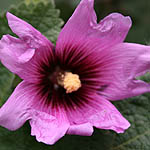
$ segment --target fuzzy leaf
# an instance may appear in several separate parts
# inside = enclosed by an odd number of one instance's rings
[[[61,29],[61,27],[63,24],[62,18],[61,20],[59,17],[59,10],[55,9],[54,1],[52,0],[25,0],[25,2],[22,2],[17,8],[13,6],[8,11],[12,13],[22,19],[28,22],[29,23],[38,30],[50,40],[54,43],[56,42],[57,38],[58,35]],[[5,13],[4,13],[1,18],[0,25],[0,30],[1,28],[0,35],[1,36],[5,34],[12,34],[12,33],[9,28],[8,25],[6,18]]]
[[[118,106],[122,111],[124,115],[131,123],[131,127],[123,134],[118,135],[115,137],[112,150],[136,150],[134,149],[141,150],[149,150],[150,148],[150,107],[150,94],[144,94],[144,95],[137,97],[131,99],[126,101],[120,102],[118,102]]]

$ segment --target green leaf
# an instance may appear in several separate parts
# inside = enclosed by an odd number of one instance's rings
[[[123,134],[117,135],[115,138],[112,150],[149,150],[150,148],[150,107],[150,95],[149,93],[141,96],[132,98],[128,100],[120,102],[117,102],[118,108],[123,111],[122,112],[127,119],[131,122],[131,127]]]
[[[3,104],[12,91],[11,90],[11,86],[13,82],[14,78],[14,75],[11,73],[0,63],[0,106]]]
[[[63,23],[62,19],[59,18],[59,14],[60,14],[59,10],[55,9],[54,1],[52,0],[26,0],[26,1],[21,3],[18,7],[11,7],[8,11],[21,18],[29,23],[38,30],[50,40],[54,43],[56,42],[57,38],[63,24]],[[9,28],[8,25],[5,15],[5,13],[1,16],[0,27],[1,31],[0,32],[0,36],[4,35],[5,34],[13,34]]]

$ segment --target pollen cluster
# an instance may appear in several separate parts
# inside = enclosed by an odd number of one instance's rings
[[[71,93],[78,90],[81,86],[81,82],[78,75],[77,74],[73,74],[70,72],[66,72],[64,73],[60,73],[58,79],[57,77],[58,84],[62,86],[62,88],[63,86],[65,90],[66,88],[66,93]]]

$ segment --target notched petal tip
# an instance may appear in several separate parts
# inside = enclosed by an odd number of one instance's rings
[[[98,26],[97,25],[97,29],[99,29],[99,31],[103,33],[104,32],[109,33],[107,32],[111,32],[109,34],[112,32],[115,32],[112,34],[116,34],[116,38],[117,37],[119,32],[119,36],[123,36],[124,39],[129,30],[132,25],[132,22],[130,17],[128,16],[123,16],[122,14],[118,13],[113,13],[111,14],[107,16],[102,20],[100,22]]]
[[[31,48],[36,49],[40,47],[49,47],[49,46],[53,47],[53,44],[44,36],[37,30],[31,25],[25,21],[8,12],[7,11],[6,15],[8,22],[8,24],[12,31],[25,43]]]
[[[116,108],[116,107],[107,100],[101,97],[100,97],[96,99],[99,99],[99,103],[97,105],[96,103],[95,109],[97,106],[97,110],[96,108],[95,111],[92,115],[88,117],[90,123],[97,128],[102,129],[108,130],[112,130],[118,133],[122,133],[127,129],[130,127],[130,123],[126,120]]]
[[[94,0],[82,0],[71,17],[70,18],[60,33],[58,39],[56,46],[59,47],[59,45],[63,44],[63,46],[66,41],[82,41],[79,39],[85,38],[90,40],[92,39],[98,41],[99,41],[101,47],[105,46],[106,47],[111,47],[116,44],[121,43],[125,40],[127,34],[132,24],[131,18],[128,16],[123,16],[122,14],[118,13],[113,13],[107,16],[98,23],[97,22],[97,18],[96,14],[94,10]],[[93,44],[95,43],[97,42],[93,42]]]
[[[117,133],[124,133],[126,129],[127,130],[130,126],[130,123],[118,112],[110,112],[106,114],[105,117],[105,119],[104,117],[102,123],[100,118],[100,122],[95,123],[97,122],[95,122],[94,126],[97,128],[108,130],[112,130],[116,132]]]
[[[124,128],[118,128],[113,131],[116,131],[118,133],[124,133],[129,127],[130,129],[131,124],[129,122],[125,124],[127,125],[124,126]]]
[[[122,20],[123,25],[128,27],[129,29],[132,25],[132,21],[130,16],[125,16],[119,13],[113,13],[111,14],[112,18],[116,19],[120,19],[121,22]]]
[[[129,122],[128,123],[128,119],[127,121],[126,119],[122,117],[121,121],[119,122],[118,120],[118,126],[112,126],[110,129],[115,131],[117,133],[124,133],[125,131],[126,130],[131,126]]]
[[[18,67],[24,63],[26,63],[32,59],[35,53],[35,49],[30,48],[21,40],[17,38],[13,37],[10,35],[3,35],[2,39],[0,41],[0,59],[4,66],[8,68],[12,72],[17,74],[20,69],[22,69]]]
[[[37,141],[42,142],[46,144],[52,145],[56,143],[59,139],[65,135],[69,127],[69,124],[67,120],[63,115],[64,115],[62,111],[59,117],[61,118],[58,118],[49,114],[35,110],[32,114],[32,119],[30,120],[31,130],[31,134],[32,136],[36,136]]]

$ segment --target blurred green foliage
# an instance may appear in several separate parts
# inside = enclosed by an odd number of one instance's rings
[[[13,83],[13,81],[15,77],[15,75],[14,75],[9,71],[0,63],[0,106],[2,105],[11,93],[12,92],[12,88],[11,87]]]
[[[127,100],[114,103],[121,112],[130,122],[132,126],[123,134],[117,134],[111,131],[98,130],[96,129],[93,135],[90,137],[73,136],[67,135],[59,141],[53,146],[49,146],[38,142],[34,139],[36,138],[30,136],[30,128],[27,122],[22,128],[15,132],[11,132],[4,128],[0,127],[0,150],[150,150],[150,106],[150,94],[144,94],[144,95],[137,97],[132,98]],[[136,42],[146,44],[150,43],[150,0],[107,0],[95,0],[95,7],[98,17],[98,21],[107,15],[112,12],[119,12],[125,15],[130,15],[133,21],[133,25],[127,37],[126,41],[131,42]],[[9,11],[17,15],[30,23],[34,26],[46,36],[55,43],[56,40],[61,27],[63,23],[59,16],[59,11],[55,9],[53,3],[48,3],[45,6],[45,2],[51,0],[31,0],[34,1],[41,1],[41,4],[33,4],[26,6],[25,4],[21,4],[19,7],[15,8],[17,3],[22,2],[22,0],[6,0],[4,1],[0,1],[0,7],[1,11],[8,10],[8,7],[12,4],[15,6],[9,10]],[[20,80],[16,75],[16,77],[0,64],[0,99],[1,104],[6,100],[9,95],[16,86]],[[78,4],[79,0],[55,0],[57,8],[61,10],[61,18],[66,22],[71,15],[77,4]],[[11,32],[8,28],[7,21],[4,14],[0,19],[0,36]],[[150,80],[149,74],[141,78],[149,83]]]

